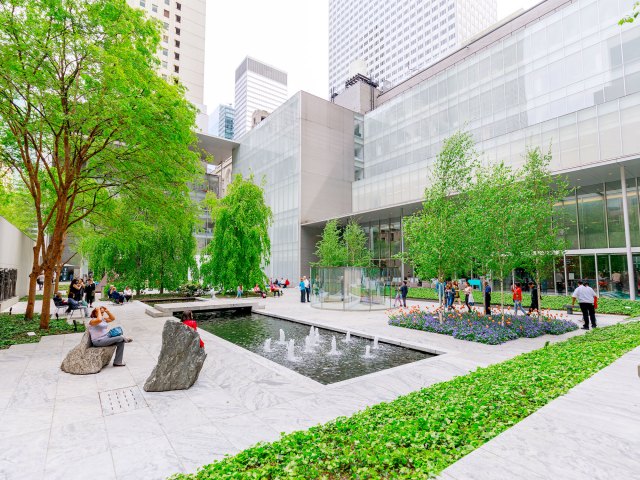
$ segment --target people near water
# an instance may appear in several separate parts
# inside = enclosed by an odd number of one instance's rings
[[[310,302],[310,297],[311,287],[310,280],[305,276],[303,276],[303,280],[305,289],[306,299],[307,302]]]
[[[284,288],[288,288],[290,286],[290,282],[288,278],[284,280]]]
[[[299,288],[301,295],[301,303],[305,303],[306,301],[306,290],[305,286],[304,279],[303,277],[300,277]]]
[[[473,287],[467,282],[464,290],[465,300],[465,304],[468,309],[469,312],[471,312],[475,302],[474,303],[473,292]]]
[[[584,324],[582,329],[589,330],[589,322],[591,322],[591,328],[597,328],[595,313],[595,308],[597,305],[597,296],[594,290],[587,284],[579,280],[578,282],[578,286],[574,291],[572,295],[572,305],[575,305],[576,299],[582,312]]]
[[[131,288],[128,286],[127,285],[124,291],[123,290],[123,295],[125,299],[126,302],[130,302],[131,301],[133,296],[133,292]]]
[[[187,310],[183,312],[181,322],[182,320],[182,323],[193,329],[197,332],[197,323],[193,317],[193,314],[191,310]],[[202,339],[200,337],[200,348],[204,348],[204,343]]]
[[[90,276],[87,281],[84,288],[85,300],[91,309],[95,300],[95,293],[97,285],[91,276]]]
[[[262,290],[262,289],[258,283],[256,283],[253,289],[253,292],[258,295],[262,297],[262,298],[266,298],[266,292]]]
[[[403,307],[407,307],[406,301],[408,294],[408,287],[407,282],[408,281],[404,280],[400,288],[400,293],[402,301]]]
[[[109,289],[108,297],[118,304],[123,304],[125,299],[123,294],[117,291],[116,287],[112,284]]]
[[[102,306],[94,309],[91,313],[90,320],[88,323],[88,328],[92,344],[96,347],[103,347],[116,345],[116,351],[113,366],[118,367],[126,365],[123,361],[124,344],[132,341],[131,338],[124,337],[123,332],[121,327],[111,328],[109,324],[115,320],[115,317],[106,307]]]
[[[522,290],[520,282],[516,282],[512,287],[512,296],[514,307],[514,316],[517,316],[519,309],[526,317],[526,313],[522,305]]]
[[[484,297],[485,315],[490,315],[491,313],[491,307],[490,309],[491,302],[491,298],[492,288],[491,286],[487,280],[485,280],[484,283]]]
[[[271,292],[274,296],[281,296],[282,294],[282,290],[278,282],[278,281],[277,277],[275,280],[270,283],[269,288]]]
[[[529,310],[529,314],[539,311],[539,306],[538,289],[537,284],[533,283],[535,282],[530,282],[529,284],[529,288],[531,296],[531,304]]]

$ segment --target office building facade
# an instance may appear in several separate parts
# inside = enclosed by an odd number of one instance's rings
[[[234,127],[235,109],[230,105],[219,105],[214,111],[210,118],[209,125],[209,133],[227,139],[232,139],[234,135]]]
[[[566,212],[563,230],[570,247],[542,282],[546,293],[570,293],[579,279],[589,282],[601,295],[633,296],[637,286],[640,263],[640,109],[640,25],[618,26],[617,20],[632,10],[632,0],[546,0],[494,29],[392,89],[378,95],[376,108],[362,116],[352,112],[340,121],[342,137],[351,139],[341,152],[322,145],[306,146],[302,138],[313,137],[314,110],[306,111],[305,122],[289,134],[284,125],[272,131],[271,145],[279,145],[286,140],[303,165],[316,147],[323,150],[323,161],[334,166],[326,179],[318,175],[313,186],[294,184],[288,201],[321,203],[336,196],[323,185],[346,168],[350,168],[349,198],[320,212],[292,210],[286,222],[291,234],[286,254],[298,259],[286,268],[296,268],[290,276],[308,273],[316,238],[328,219],[357,219],[366,230],[375,263],[382,268],[396,269],[398,277],[413,277],[412,269],[392,257],[402,251],[402,231],[404,218],[420,209],[425,187],[429,184],[430,170],[444,140],[461,128],[472,132],[483,163],[503,161],[515,168],[523,164],[527,148],[552,149],[551,173],[566,177],[574,191],[555,207]],[[247,134],[234,154],[234,166],[241,165],[243,171],[250,171],[263,156],[246,157],[242,148],[281,115],[278,109],[255,131]],[[280,175],[280,181],[285,181],[283,170],[277,166],[284,153],[275,148],[265,148],[273,156],[260,167],[268,175]],[[272,271],[279,271],[279,256],[273,255]],[[275,232],[285,224],[276,215],[273,228]],[[272,208],[280,201],[269,196]]]
[[[167,80],[176,76],[186,88],[185,96],[200,112],[197,119],[197,126],[200,131],[206,132],[208,128],[206,115],[207,111],[204,102],[204,71],[206,0],[127,0],[130,6],[142,9],[151,17],[160,21],[162,25],[162,34],[160,50],[157,55],[160,61],[159,74]]]
[[[250,57],[246,57],[235,71],[235,105],[234,138],[238,139],[251,129],[254,111],[261,110],[271,113],[283,104],[287,99],[288,94],[287,85],[287,73]]]
[[[366,75],[386,89],[397,84],[461,46],[468,39],[497,21],[497,0],[358,0],[350,2],[330,0],[329,5],[329,92],[342,92],[346,80],[351,77],[348,70],[353,61],[364,60],[367,67]]]

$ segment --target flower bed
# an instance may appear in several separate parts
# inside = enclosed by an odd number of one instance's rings
[[[415,306],[409,309],[400,309],[389,312],[389,325],[448,335],[458,339],[493,345],[499,344],[522,337],[533,338],[546,334],[559,335],[575,330],[579,327],[571,321],[551,315],[529,316],[515,316],[509,313],[505,313],[503,322],[503,316],[499,313],[483,316],[477,313],[457,310],[443,313],[443,322],[439,320],[438,310],[425,310]]]
[[[202,468],[195,474],[179,474],[172,477],[177,480],[272,479],[282,478],[303,479],[319,478],[332,479],[361,478],[425,479],[434,477],[447,467],[555,399],[640,344],[640,321],[599,329],[473,372],[371,407],[348,418],[342,417],[322,425],[286,435],[272,443],[262,443]]]

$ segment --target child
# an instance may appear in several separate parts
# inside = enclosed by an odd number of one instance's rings
[[[394,308],[402,306],[400,289],[396,285],[396,292],[393,306]]]
[[[193,319],[193,315],[191,310],[187,310],[183,312],[182,317],[182,323],[193,329],[197,331],[197,324],[195,320]],[[204,348],[204,343],[201,338],[200,341],[200,348]]]

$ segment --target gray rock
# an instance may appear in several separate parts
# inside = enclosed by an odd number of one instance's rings
[[[206,354],[199,344],[200,338],[196,331],[181,323],[170,319],[164,325],[162,337],[162,346],[157,365],[147,379],[143,388],[148,392],[153,392],[188,389],[195,383],[206,358]]]
[[[61,365],[61,370],[67,373],[81,375],[98,373],[105,366],[109,363],[116,349],[116,346],[98,347],[93,347],[90,338],[89,332],[85,332],[79,345],[70,350]]]

